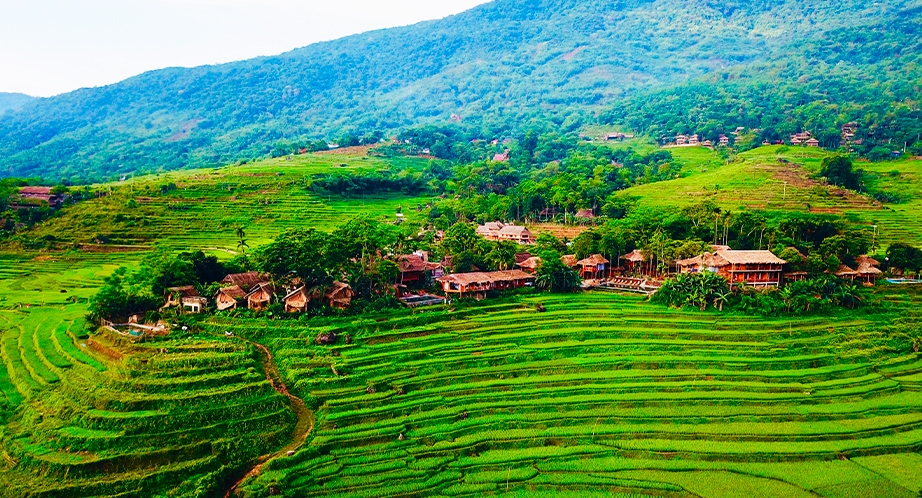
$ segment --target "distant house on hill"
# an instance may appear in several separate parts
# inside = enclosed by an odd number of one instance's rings
[[[818,147],[820,146],[820,142],[815,138],[809,138],[804,144],[809,147]]]
[[[721,134],[719,138],[719,145],[723,147],[725,147],[729,146],[729,137],[725,135]]]
[[[699,145],[699,135],[695,134],[688,137],[688,145],[696,146]]]
[[[277,290],[275,286],[268,282],[261,282],[253,287],[245,297],[249,309],[254,310],[263,311],[274,301]]]
[[[790,136],[790,141],[791,145],[804,145],[813,138],[812,132],[807,131],[803,131]]]
[[[498,153],[493,156],[493,161],[498,162],[508,162],[510,157],[510,155],[509,151],[506,151],[502,153]]]
[[[779,258],[769,251],[745,251],[721,250],[676,262],[682,273],[698,273],[708,271],[716,273],[724,277],[732,284],[744,284],[756,287],[776,287],[780,285],[786,261]]]
[[[216,306],[219,311],[223,311],[236,308],[245,301],[246,292],[239,286],[235,285],[229,287],[223,288],[218,291],[215,296]]]
[[[687,145],[689,142],[688,136],[684,135],[677,135],[675,141],[677,146],[678,145]]]
[[[257,272],[246,272],[248,273],[231,274],[227,275],[220,283],[232,286],[238,286],[243,289],[251,289],[259,283],[269,281],[270,277],[269,274]]]
[[[523,287],[534,282],[535,277],[521,270],[510,270],[506,271],[464,273],[452,274],[436,279],[441,284],[446,295],[456,294],[463,299],[465,295],[479,299],[486,297],[486,293],[490,291],[507,290]]]
[[[49,205],[49,207],[58,208],[63,204],[66,196],[64,195],[52,194],[52,187],[22,187],[19,192],[19,198],[26,200],[30,200],[43,202]]]
[[[477,227],[475,233],[488,240],[499,240],[499,233],[505,225],[501,222],[488,222],[484,224]]]
[[[576,212],[575,218],[579,219],[590,220],[598,218],[594,213],[592,209],[581,209]]]

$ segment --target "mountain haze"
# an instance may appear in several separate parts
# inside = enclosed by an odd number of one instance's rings
[[[21,93],[6,93],[0,92],[0,114],[2,114],[9,110],[17,110],[21,108],[26,104],[36,99],[35,98]]]
[[[874,4],[811,0],[753,1],[583,0],[498,0],[455,16],[405,27],[377,31],[312,45],[282,55],[214,66],[153,71],[111,86],[80,90],[53,98],[38,100],[0,118],[0,174],[95,178],[130,172],[216,164],[266,154],[277,140],[330,137],[342,131],[392,130],[422,123],[450,123],[453,114],[496,135],[511,134],[533,124],[551,123],[559,129],[572,130],[604,110],[661,89],[675,88],[708,75],[770,73],[793,57],[807,57],[807,72],[812,65],[807,40],[820,45],[828,33],[867,26],[888,26],[892,21],[918,18],[918,0],[889,0]],[[640,102],[613,115],[646,126],[647,120],[632,113],[650,102]],[[803,75],[794,73],[773,75],[798,81]]]

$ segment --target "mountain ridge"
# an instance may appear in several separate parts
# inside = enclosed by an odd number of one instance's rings
[[[695,78],[764,60],[799,39],[815,37],[839,27],[887,22],[920,2],[893,0],[869,7],[825,0],[770,2],[692,0],[676,3],[659,0],[546,0],[538,2],[498,0],[443,19],[356,35],[299,48],[283,54],[218,65],[155,70],[106,87],[85,89],[30,104],[20,111],[0,117],[0,176],[20,175],[52,170],[60,177],[109,177],[126,172],[213,165],[264,155],[276,141],[323,137],[344,131],[387,130],[428,123],[452,123],[452,116],[493,135],[511,135],[528,126],[550,125],[571,132],[605,108],[641,91],[680,85]]]

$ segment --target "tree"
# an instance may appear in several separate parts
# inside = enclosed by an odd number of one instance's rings
[[[156,298],[148,294],[139,294],[133,293],[127,284],[128,268],[120,267],[110,276],[104,279],[104,285],[90,300],[88,318],[91,322],[96,322],[102,319],[106,320],[123,319],[133,314],[150,310],[157,308],[158,302]]]
[[[854,170],[852,162],[848,157],[842,156],[834,156],[823,159],[821,166],[820,176],[826,178],[829,183],[835,185],[847,188],[853,190],[858,190],[860,186],[861,177],[860,173]]]
[[[887,253],[888,263],[890,267],[905,271],[916,272],[922,270],[922,250],[910,245],[903,243],[894,243],[888,248]]]
[[[566,266],[561,260],[561,255],[555,251],[544,251],[540,254],[541,262],[536,271],[535,284],[537,288],[545,291],[556,292],[573,292],[579,289],[581,281],[580,277],[573,269]]]
[[[246,251],[249,247],[246,240],[246,234],[243,227],[241,226],[236,228],[236,234],[238,238],[237,251],[242,255],[242,259],[244,267],[244,269],[247,269],[248,263],[246,255]]]
[[[308,288],[315,288],[325,286],[331,283],[326,256],[326,251],[328,235],[312,229],[306,230],[296,229],[290,230],[267,245],[260,248],[255,258],[258,266],[262,270],[268,272],[281,279],[287,279],[298,276]]]

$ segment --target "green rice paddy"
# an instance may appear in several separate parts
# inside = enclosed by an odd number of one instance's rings
[[[398,196],[325,200],[303,188],[302,179],[317,172],[402,167],[392,161],[334,156],[306,156],[241,166],[132,179],[114,186],[111,195],[75,206],[26,235],[35,239],[53,235],[58,251],[0,253],[0,488],[0,496],[223,496],[263,455],[277,455],[235,491],[242,497],[290,496],[729,497],[737,496],[912,497],[922,491],[922,358],[917,354],[887,355],[865,341],[894,315],[858,313],[822,318],[777,319],[668,310],[630,296],[590,293],[572,296],[520,297],[460,307],[302,322],[208,318],[196,334],[137,344],[115,334],[90,330],[83,320],[87,300],[117,266],[135,266],[148,248],[236,250],[236,226],[245,226],[252,247],[290,227],[330,228],[358,215],[393,219],[398,206],[412,219],[429,198]],[[768,148],[742,155],[744,161],[726,164],[706,149],[675,152],[684,167],[682,179],[631,189],[644,203],[679,206],[711,197],[724,205],[837,213],[864,224],[879,223],[882,236],[918,242],[922,233],[912,221],[922,199],[919,163],[912,161],[860,165],[879,174],[873,186],[905,193],[904,203],[880,205],[863,196],[839,197],[830,188],[798,183],[819,166],[820,152],[798,150],[783,156],[803,167],[777,162],[778,151]],[[292,439],[303,423],[293,403],[270,385],[263,354],[245,338],[267,346],[282,382],[311,409],[317,421],[303,446]],[[905,288],[880,288],[877,297],[904,315],[920,308],[922,296]],[[313,338],[330,330],[353,338],[351,345],[316,346]],[[116,245],[136,246],[135,251],[107,253]],[[110,244],[93,244],[103,234]]]

